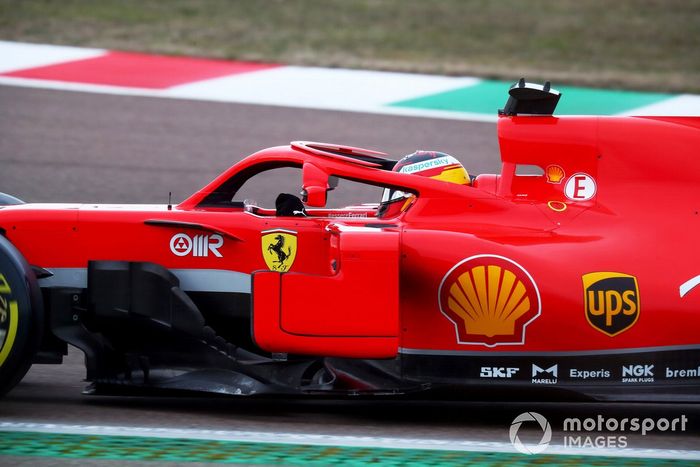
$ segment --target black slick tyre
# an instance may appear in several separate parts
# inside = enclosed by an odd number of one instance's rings
[[[40,344],[43,327],[43,308],[40,289],[33,271],[18,250],[4,237],[0,234],[0,397],[4,395],[20,381],[29,369]]]

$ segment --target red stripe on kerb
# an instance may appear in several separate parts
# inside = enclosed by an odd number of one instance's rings
[[[1,74],[7,76],[47,80],[142,88],[163,89],[178,85],[220,77],[275,68],[281,65],[181,57],[177,57],[121,52],[110,52],[103,56],[53,65],[38,67]]]

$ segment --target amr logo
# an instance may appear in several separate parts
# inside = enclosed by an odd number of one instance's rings
[[[208,235],[198,235],[191,237],[183,233],[178,233],[171,238],[170,243],[170,249],[173,254],[177,256],[182,257],[190,255],[196,257],[208,257],[210,253],[219,258],[223,257],[219,250],[224,245],[224,240],[222,236],[218,234]]]
[[[286,272],[291,268],[296,256],[297,244],[297,239],[296,232],[282,229],[262,231],[262,251],[263,257],[268,268],[273,271]]]

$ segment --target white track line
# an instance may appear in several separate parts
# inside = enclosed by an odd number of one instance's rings
[[[0,422],[0,431],[11,432],[39,432],[43,433],[111,436],[129,436],[167,438],[179,438],[257,443],[308,444],[308,445],[413,449],[516,453],[510,443],[473,441],[454,439],[424,439],[389,437],[351,436],[299,433],[216,430],[186,429],[150,427],[139,427],[51,424],[19,422]],[[700,460],[700,451],[627,448],[621,449],[591,448],[574,448],[550,445],[543,454],[619,457]]]
[[[646,116],[700,116],[700,95],[682,94],[656,103],[645,106],[632,109],[619,115]]]

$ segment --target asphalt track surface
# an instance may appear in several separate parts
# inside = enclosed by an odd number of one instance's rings
[[[235,162],[258,149],[300,139],[345,143],[385,151],[397,158],[416,149],[437,149],[456,155],[472,173],[497,172],[499,164],[495,125],[491,124],[326,111],[89,94],[0,86],[0,190],[32,202],[164,203],[170,190],[175,201],[183,199]],[[82,396],[84,371],[81,354],[73,349],[62,366],[35,365],[22,383],[0,402],[0,421],[239,430],[414,438],[449,439],[508,442],[508,429],[514,417],[525,411],[538,411],[560,427],[564,418],[603,415],[607,417],[688,417],[687,432],[629,436],[630,448],[700,449],[700,406],[661,404],[607,404],[498,401],[488,402],[352,400],[125,398]],[[0,458],[0,463],[25,463],[28,459]],[[71,462],[53,460],[50,465],[67,465]],[[265,186],[262,191],[276,190],[274,186]]]
[[[0,86],[0,190],[33,202],[165,203],[170,191],[175,201],[185,198],[243,157],[267,147],[287,144],[294,140],[333,142],[380,150],[398,158],[417,149],[439,150],[455,155],[474,173],[498,171],[499,162],[495,125],[468,122],[251,105],[202,102],[169,99],[103,95]],[[275,191],[272,185],[259,188]]]

